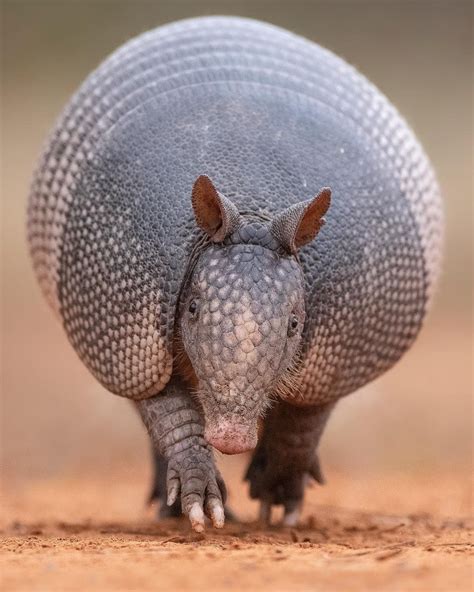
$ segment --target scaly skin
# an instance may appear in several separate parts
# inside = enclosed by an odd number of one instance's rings
[[[272,505],[284,505],[283,525],[292,526],[298,522],[307,478],[311,477],[320,483],[324,482],[317,454],[317,447],[328,418],[335,404],[329,404],[317,407],[298,407],[280,401],[270,412],[265,421],[263,434],[247,471],[246,478],[250,484],[250,496],[261,501],[260,518],[266,522],[270,522]]]
[[[271,25],[241,18],[211,17],[178,22],[148,32],[124,45],[92,74],[71,101],[52,134],[33,181],[28,214],[28,233],[33,262],[42,287],[82,360],[109,391],[136,400],[159,394],[173,372],[173,344],[178,298],[196,246],[202,236],[195,222],[189,195],[197,175],[207,174],[238,211],[271,220],[286,208],[312,197],[322,186],[330,186],[334,197],[326,224],[316,242],[303,246],[299,253],[305,277],[306,323],[302,346],[301,394],[306,405],[324,404],[351,393],[389,369],[409,347],[421,327],[435,284],[440,259],[442,218],[438,186],[429,163],[415,137],[391,104],[363,77],[341,59],[317,45]]]
[[[138,410],[155,446],[168,462],[167,478],[168,506],[172,507],[180,495],[182,511],[188,516],[194,531],[201,532],[204,528],[204,513],[209,517],[215,527],[220,528],[224,523],[224,505],[226,494],[225,486],[220,474],[215,465],[212,450],[203,438],[204,422],[198,406],[187,392],[183,384],[175,378],[167,386],[163,393],[155,397],[136,403]]]

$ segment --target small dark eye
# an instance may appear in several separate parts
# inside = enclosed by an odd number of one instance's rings
[[[198,309],[198,305],[196,301],[197,300],[192,300],[189,305],[188,309],[190,314],[194,316],[196,315]]]
[[[291,336],[295,335],[299,324],[299,320],[295,314],[292,314],[289,321],[288,330],[288,335]]]

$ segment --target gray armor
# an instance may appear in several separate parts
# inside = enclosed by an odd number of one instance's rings
[[[260,499],[265,517],[273,504],[284,504],[287,524],[297,520],[307,474],[322,480],[315,448],[333,404],[389,369],[412,344],[423,323],[438,275],[442,238],[442,211],[438,186],[432,168],[413,133],[387,99],[352,67],[322,47],[271,25],[241,18],[209,17],[173,23],[141,35],[116,51],[84,82],[67,107],[51,135],[33,181],[28,212],[29,243],[38,281],[81,359],[108,391],[135,400],[156,448],[168,463],[167,491],[157,492],[172,505],[181,503],[196,530],[201,530],[205,512],[217,527],[223,525],[225,488],[212,459],[212,446],[229,454],[257,448],[247,474],[252,496]],[[257,446],[257,425],[265,417],[261,438]]]

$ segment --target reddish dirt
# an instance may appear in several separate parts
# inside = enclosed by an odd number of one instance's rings
[[[276,527],[264,528],[251,520],[256,513],[256,505],[246,499],[244,488],[235,477],[241,472],[231,465],[225,472],[232,494],[231,503],[246,522],[227,525],[223,531],[208,529],[204,535],[193,534],[185,521],[155,523],[152,509],[144,509],[143,500],[146,471],[122,471],[99,477],[85,473],[81,478],[10,484],[4,494],[0,567],[2,590],[54,591],[181,590],[267,590],[276,591],[323,590],[465,591],[472,590],[473,549],[469,518],[471,485],[467,474],[407,475],[395,474],[366,478],[331,476],[330,484],[324,488],[310,488],[301,527],[293,529]]]

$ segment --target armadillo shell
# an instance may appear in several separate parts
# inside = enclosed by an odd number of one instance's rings
[[[203,172],[244,212],[272,215],[293,203],[312,197],[323,186],[331,186],[334,200],[318,238],[300,251],[307,284],[307,313],[300,379],[304,404],[333,400],[358,388],[393,365],[414,340],[425,315],[439,267],[442,217],[439,194],[433,171],[414,135],[387,100],[353,68],[322,47],[271,25],[240,18],[212,17],[182,21],[139,35],[114,53],[87,79],[69,103],[52,134],[34,178],[29,205],[29,239],[34,266],[45,295],[61,319],[69,339],[85,364],[109,391],[138,400],[161,392],[172,372],[175,311],[190,254],[200,235],[193,218],[190,200],[192,182]]]

